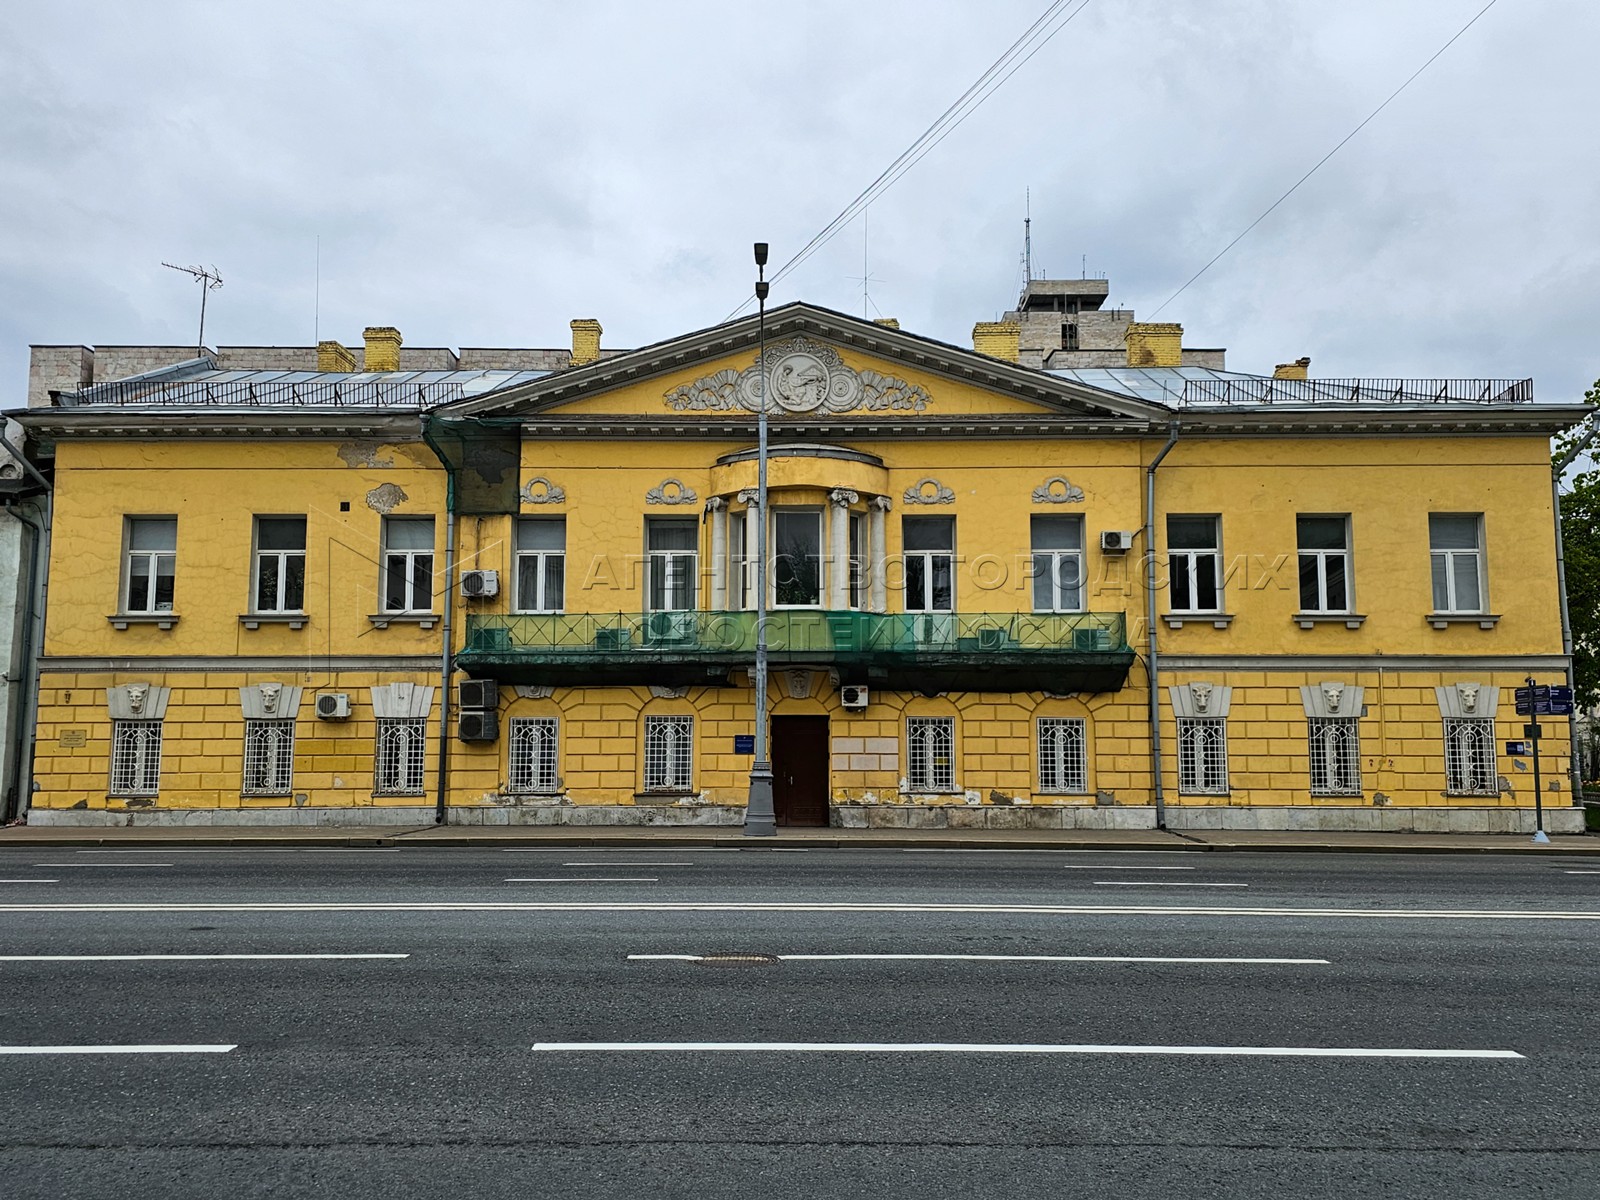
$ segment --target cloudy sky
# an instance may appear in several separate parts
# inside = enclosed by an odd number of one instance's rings
[[[182,343],[196,335],[198,287],[160,262],[216,264],[226,281],[208,305],[208,344],[309,344],[317,333],[354,344],[367,324],[395,324],[410,345],[564,346],[572,316],[599,317],[608,347],[643,344],[722,321],[751,290],[750,242],[768,240],[780,266],[846,206],[1048,8],[1048,0],[594,0],[572,3],[12,0],[0,10],[0,403],[23,403],[28,343]],[[1482,8],[1486,0],[1095,0],[858,220],[774,288],[772,303],[796,299],[861,312],[864,254],[873,313],[956,344],[1016,301],[1026,194],[1032,194],[1034,265],[1053,277],[1107,274],[1114,302],[1148,316]],[[1227,347],[1233,369],[1259,371],[1306,353],[1317,375],[1535,376],[1542,399],[1575,399],[1600,373],[1600,76],[1593,67],[1600,12],[1592,0],[1502,0],[1297,193],[1160,315],[1184,323],[1187,345]]]

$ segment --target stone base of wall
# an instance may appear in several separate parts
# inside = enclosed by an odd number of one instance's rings
[[[224,827],[248,828],[293,826],[304,827],[407,827],[435,825],[436,809],[431,805],[419,806],[339,808],[297,807],[235,809],[172,809],[104,810],[31,808],[26,816],[29,827],[88,827],[111,828],[142,827],[167,828]]]
[[[1187,806],[1169,805],[1166,810],[1167,829],[1174,831],[1206,831],[1253,830],[1269,831],[1472,834],[1532,834],[1536,828],[1532,809],[1497,807],[1387,807],[1381,808],[1303,807]],[[1584,832],[1584,811],[1580,808],[1564,806],[1544,808],[1544,828],[1551,834],[1580,834]]]
[[[744,806],[703,805],[554,805],[453,807],[448,810],[447,823],[454,826],[580,826],[669,827],[742,826],[745,814]]]
[[[1075,829],[1130,830],[1153,830],[1157,826],[1153,807],[1067,806],[1020,805],[1016,806],[982,806],[894,804],[890,805],[839,805],[831,810],[831,824],[837,828],[991,830],[1071,830]]]

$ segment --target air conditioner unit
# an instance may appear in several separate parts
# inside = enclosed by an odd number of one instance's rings
[[[995,651],[1004,649],[1008,645],[1009,639],[1006,629],[998,627],[980,627],[976,630],[977,638],[977,646],[980,651]]]
[[[842,707],[847,710],[863,710],[867,708],[869,703],[869,690],[867,686],[851,685],[841,686],[839,693]]]
[[[1132,549],[1134,533],[1130,531],[1107,530],[1100,533],[1100,550],[1107,553],[1125,553]]]
[[[499,590],[498,570],[466,569],[461,572],[461,593],[467,599],[488,598],[497,595]]]
[[[657,646],[670,645],[674,646],[693,645],[696,641],[697,613],[690,611],[667,611],[652,613],[647,616],[645,633],[648,642]]]
[[[1086,652],[1111,650],[1111,634],[1109,630],[1100,628],[1081,628],[1073,631],[1074,651]]]
[[[498,686],[495,680],[462,680],[459,685],[459,708],[463,710],[495,710],[498,706]]]
[[[494,742],[498,736],[498,714],[492,710],[461,711],[458,715],[458,739],[464,742]]]
[[[341,720],[348,719],[351,712],[349,695],[344,693],[321,693],[316,696],[315,703],[316,717],[325,720]]]

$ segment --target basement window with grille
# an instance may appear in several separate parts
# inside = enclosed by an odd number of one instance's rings
[[[1314,718],[1308,718],[1308,730],[1311,794],[1315,796],[1360,796],[1362,792],[1358,725],[1355,718]]]
[[[158,720],[114,720],[112,735],[111,770],[109,791],[112,796],[123,797],[155,796],[158,792],[162,742],[162,722]]]
[[[1493,718],[1448,718],[1444,720],[1447,792],[1452,795],[1498,796],[1499,790]]]
[[[1038,737],[1039,782],[1041,793],[1080,794],[1087,792],[1085,736],[1085,723],[1082,719],[1062,718],[1039,718],[1037,731]]]
[[[509,723],[509,790],[517,793],[548,794],[558,792],[557,749],[558,721],[554,718],[513,718]]]
[[[954,766],[954,741],[955,723],[953,718],[910,718],[907,722],[907,737],[908,787],[912,793],[947,793],[955,791]]]
[[[292,793],[293,762],[295,733],[293,719],[247,719],[245,723],[245,744],[242,794],[249,796],[284,796]]]
[[[645,755],[644,786],[645,792],[686,792],[692,790],[693,740],[693,718],[688,716],[645,717]]]
[[[375,795],[420,795],[424,793],[424,771],[426,734],[424,717],[378,718],[373,791]]]
[[[1177,719],[1178,731],[1178,777],[1180,794],[1211,795],[1225,795],[1229,792],[1228,773],[1226,720],[1222,718],[1181,718]]]

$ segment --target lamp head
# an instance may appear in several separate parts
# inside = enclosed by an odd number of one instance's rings
[[[763,242],[756,242],[754,245],[754,256],[755,264],[759,267],[763,267],[767,264],[768,258],[768,244]]]
[[[768,282],[764,280],[759,280],[755,286],[755,292],[758,300],[764,302],[767,298],[770,286]]]

